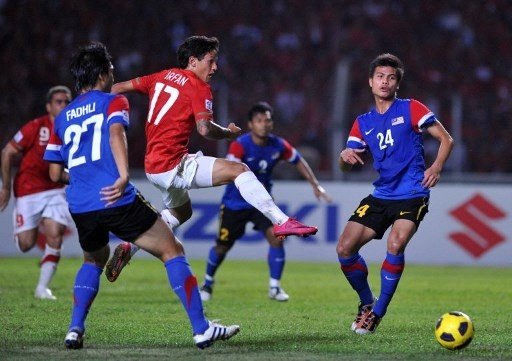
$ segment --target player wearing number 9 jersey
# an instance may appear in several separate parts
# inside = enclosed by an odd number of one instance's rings
[[[340,168],[346,172],[356,163],[363,164],[362,155],[368,151],[372,154],[374,167],[380,176],[374,183],[375,189],[373,194],[363,199],[349,220],[338,242],[337,251],[342,271],[350,284],[358,294],[360,301],[358,313],[351,327],[353,331],[359,334],[373,333],[384,315],[397,287],[405,265],[404,252],[408,243],[417,230],[423,218],[428,211],[428,199],[430,188],[435,186],[439,180],[441,171],[453,147],[453,139],[427,107],[416,100],[396,98],[396,93],[404,72],[402,62],[393,54],[382,54],[373,60],[370,66],[369,83],[374,97],[375,107],[369,112],[357,117],[350,132],[346,148],[340,154]],[[389,226],[392,226],[387,242],[387,254],[381,269],[381,290],[378,299],[374,297],[367,281],[368,269],[363,258],[357,251],[372,239],[381,239]],[[426,131],[440,142],[438,153],[432,165],[428,169],[425,165],[422,138],[422,131]]]
[[[287,216],[275,204],[271,196],[247,165],[229,160],[205,156],[200,152],[193,154],[188,153],[187,146],[193,127],[206,139],[235,139],[241,131],[233,122],[226,128],[213,122],[213,104],[211,91],[208,83],[217,70],[217,59],[219,48],[219,42],[215,37],[191,36],[178,48],[178,58],[179,68],[172,68],[116,84],[112,87],[112,93],[136,91],[149,95],[149,107],[146,128],[147,146],[145,160],[146,177],[161,191],[166,209],[162,210],[162,216],[172,230],[190,218],[193,213],[188,190],[234,183],[245,200],[268,218],[274,226],[273,231],[276,236],[285,237],[289,235],[308,236],[317,232],[317,228],[305,225]],[[107,265],[107,277],[113,282],[124,265],[137,249],[133,245],[128,252],[128,245],[124,245],[125,249],[116,249],[114,257]]]

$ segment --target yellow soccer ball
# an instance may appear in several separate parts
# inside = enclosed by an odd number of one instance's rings
[[[456,350],[464,348],[472,341],[474,334],[474,325],[468,315],[458,311],[451,311],[453,312],[446,313],[441,316],[437,322],[435,328],[435,336],[438,342],[444,347],[451,350]]]

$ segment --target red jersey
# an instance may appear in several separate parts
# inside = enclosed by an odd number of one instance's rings
[[[188,147],[189,138],[197,120],[204,119],[213,120],[213,110],[212,95],[209,85],[197,77],[192,71],[176,68],[171,68],[149,75],[133,79],[132,84],[136,90],[149,95],[149,107],[147,121],[145,128],[146,132],[147,144],[145,158],[145,173],[163,173],[174,168],[188,152]]]
[[[49,162],[43,160],[43,156],[53,128],[53,124],[48,115],[45,115],[30,121],[21,128],[14,136],[10,142],[14,147],[23,152],[23,155],[19,169],[14,179],[14,196],[19,197],[45,191],[64,187],[64,185],[52,181],[49,176]]]

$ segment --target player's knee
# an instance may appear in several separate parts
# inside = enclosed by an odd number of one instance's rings
[[[25,253],[31,250],[35,244],[35,240],[33,240],[29,237],[17,236],[19,235],[15,236],[15,240],[18,247],[21,252]]]
[[[217,243],[215,247],[215,252],[220,256],[226,256],[234,244],[234,242],[217,242]]]
[[[237,162],[233,162],[232,170],[235,178],[239,175],[245,172],[250,171],[249,167],[244,163]]]
[[[388,252],[395,255],[399,254],[404,252],[407,241],[407,238],[403,237],[395,237],[393,238],[388,240],[387,249]]]
[[[336,247],[336,251],[339,257],[347,258],[353,255],[353,250],[350,248],[352,247],[348,247],[348,242],[342,238],[340,238]]]

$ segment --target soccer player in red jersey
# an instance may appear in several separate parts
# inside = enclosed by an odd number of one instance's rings
[[[4,211],[9,202],[11,194],[11,169],[14,158],[21,155],[21,162],[17,173],[14,179],[14,196],[16,197],[14,213],[14,231],[16,244],[22,252],[27,252],[33,248],[37,241],[40,224],[44,227],[46,242],[45,250],[41,262],[41,268],[39,281],[35,291],[35,298],[56,300],[48,286],[53,276],[60,258],[60,251],[64,233],[71,221],[62,184],[52,182],[49,176],[49,163],[43,160],[43,155],[53,128],[54,119],[71,100],[71,92],[66,86],[54,86],[47,92],[46,107],[47,115],[42,116],[28,122],[16,133],[11,141],[3,148],[1,157],[2,187],[0,191],[0,211]]]
[[[246,164],[223,159],[205,156],[200,152],[193,154],[188,153],[188,141],[194,126],[204,138],[215,140],[226,139],[236,139],[242,130],[232,122],[226,129],[213,121],[213,103],[212,94],[208,83],[217,70],[217,59],[219,48],[219,42],[216,37],[191,36],[178,48],[178,58],[179,68],[166,69],[156,73],[115,84],[112,89],[112,93],[121,93],[135,91],[149,95],[149,108],[146,127],[147,146],[145,160],[146,177],[162,192],[165,208],[160,214],[172,230],[190,218],[193,210],[187,190],[224,185],[233,182],[247,202],[264,214],[274,225],[274,235],[283,238],[289,235],[306,236],[317,233],[317,228],[305,225],[289,217],[278,208],[270,195]],[[128,244],[121,244],[116,250],[113,257],[107,265],[106,275],[112,282],[118,276],[119,272],[136,250]]]

